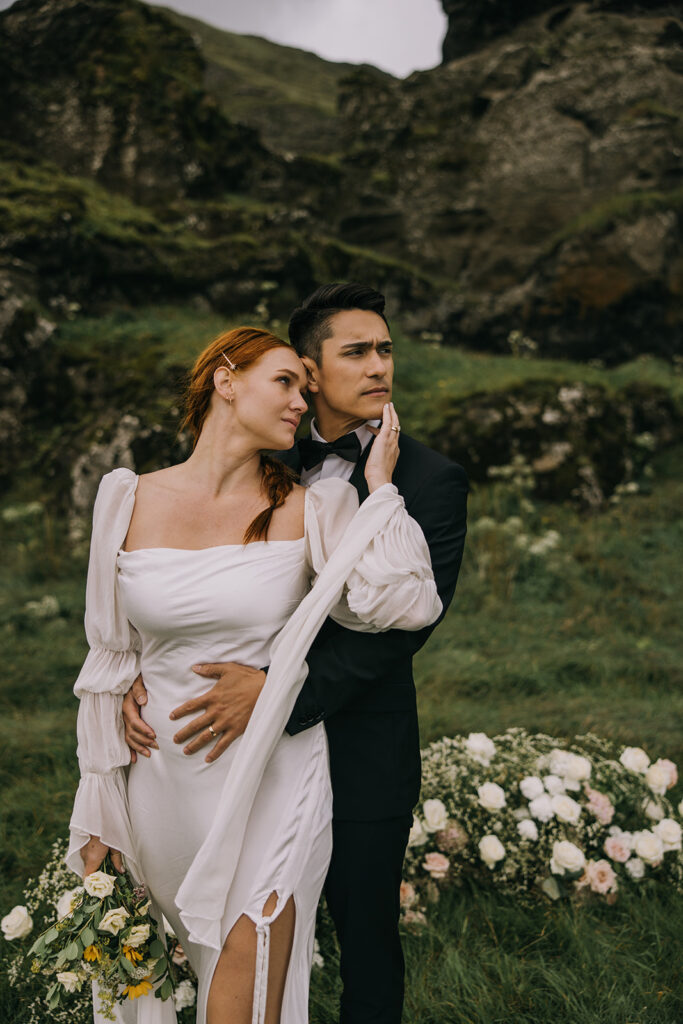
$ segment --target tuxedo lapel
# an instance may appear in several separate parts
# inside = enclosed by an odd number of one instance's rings
[[[374,437],[368,444],[362,454],[355,467],[349,482],[356,488],[359,496],[359,502],[361,503],[367,498],[369,493],[366,479],[364,473],[365,467],[374,439]]]

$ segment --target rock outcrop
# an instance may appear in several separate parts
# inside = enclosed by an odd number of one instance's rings
[[[2,102],[1,136],[47,157],[69,174],[93,178],[107,187],[138,200],[156,202],[182,195],[211,195],[226,189],[255,191],[258,186],[281,182],[282,163],[263,147],[255,130],[229,121],[203,86],[204,61],[190,34],[152,7],[132,0],[19,0],[0,16],[0,95]]]
[[[472,480],[482,482],[515,474],[515,465],[525,465],[533,478],[534,495],[545,500],[572,500],[587,508],[598,508],[616,491],[629,485],[637,490],[653,453],[683,440],[683,416],[669,394],[661,388],[634,384],[610,394],[603,386],[579,382],[562,385],[540,380],[503,391],[473,395],[453,405],[430,444],[463,464]]]
[[[519,24],[539,14],[547,12],[551,13],[551,23],[557,24],[567,16],[573,4],[556,0],[442,0],[442,5],[448,18],[448,26],[442,49],[445,63],[481,48],[492,40],[510,32]],[[584,5],[594,10],[611,10],[649,15],[655,11],[673,16],[680,13],[680,5],[674,0],[586,0]]]
[[[534,340],[541,354],[617,362],[647,351],[669,356],[676,351],[683,336],[682,170],[683,166],[683,25],[670,4],[598,3],[471,2],[448,5],[457,29],[457,12],[473,20],[492,11],[514,11],[512,31],[502,19],[491,42],[478,34],[479,46],[439,68],[391,84],[363,69],[344,82],[341,100],[346,123],[344,168],[350,185],[337,229],[342,238],[406,258],[436,278],[444,298],[420,323],[425,329],[442,331],[445,342],[507,352],[509,331],[518,329]]]

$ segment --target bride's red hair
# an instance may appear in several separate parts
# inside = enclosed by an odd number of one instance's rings
[[[238,327],[221,334],[200,353],[191,371],[184,401],[184,415],[180,428],[191,433],[194,447],[197,442],[208,413],[214,388],[213,377],[218,368],[227,366],[226,357],[238,372],[251,366],[265,353],[277,347],[291,348],[286,342],[266,330],[247,327]],[[279,461],[261,454],[262,485],[269,502],[269,507],[261,512],[250,524],[244,535],[244,543],[261,539],[266,539],[273,512],[282,505],[293,487],[294,477],[291,470]]]

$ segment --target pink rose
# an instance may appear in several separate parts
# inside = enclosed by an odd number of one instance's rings
[[[668,773],[669,778],[667,784],[667,789],[669,789],[676,785],[678,778],[677,768],[674,762],[668,759],[664,759],[660,758],[656,763],[657,764]]]
[[[588,861],[585,866],[583,875],[580,881],[583,885],[588,884],[592,891],[603,895],[617,890],[617,878],[612,866],[605,859],[597,861]]]
[[[174,964],[180,966],[187,962],[187,957],[180,943],[177,943],[173,951],[171,958]]]
[[[403,918],[404,923],[408,925],[414,925],[423,926],[427,924],[426,916],[423,911],[409,909],[404,913]]]
[[[589,798],[587,808],[597,819],[603,825],[609,825],[615,813],[615,809],[610,800],[606,795],[586,785],[585,791]]]
[[[430,875],[433,879],[438,880],[443,879],[447,874],[450,866],[449,859],[442,854],[437,852],[433,852],[426,855],[425,859],[422,866]]]
[[[445,853],[457,853],[464,849],[468,841],[468,836],[464,829],[457,822],[451,824],[444,829],[437,832],[435,836],[436,846]]]
[[[401,907],[409,907],[416,901],[416,892],[414,887],[410,882],[402,881],[400,887],[400,903]]]
[[[605,840],[604,847],[605,853],[614,861],[621,863],[625,863],[630,857],[630,844],[624,842],[620,835],[612,835]]]

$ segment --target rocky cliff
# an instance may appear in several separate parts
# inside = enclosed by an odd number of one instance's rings
[[[506,352],[510,330],[521,330],[542,353],[617,362],[647,350],[670,356],[683,335],[683,258],[681,248],[683,197],[683,33],[679,4],[571,3],[445,2],[451,20],[445,54],[461,54],[441,67],[388,84],[365,70],[346,81],[341,101],[346,123],[344,168],[351,187],[337,227],[342,237],[405,257],[439,278],[443,299],[423,326],[442,331],[447,342]]]
[[[204,61],[190,34],[150,6],[126,0],[20,0],[0,16],[0,94],[4,105],[0,136],[46,156],[69,174],[92,177],[105,186],[137,200],[156,202],[182,195],[212,195],[227,189],[255,191],[259,184],[278,176],[280,164],[261,144],[256,130],[230,121],[203,87]]]

